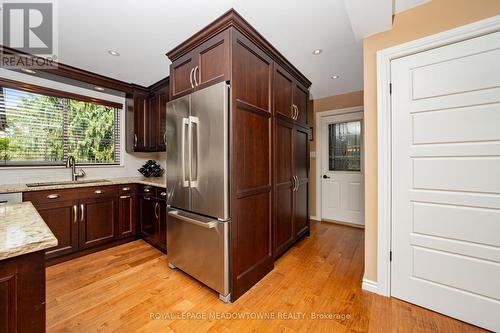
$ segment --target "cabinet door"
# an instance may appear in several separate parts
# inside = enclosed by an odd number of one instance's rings
[[[293,99],[294,83],[293,78],[283,69],[278,65],[274,64],[274,98],[274,109],[275,113],[286,117],[292,120],[293,116],[292,103]]]
[[[298,182],[295,194],[294,228],[295,237],[299,237],[308,231],[309,226],[308,197],[309,169],[308,142],[309,134],[307,130],[297,127],[294,133],[294,169]]]
[[[229,31],[226,30],[211,38],[199,46],[196,50],[196,72],[195,70],[196,89],[200,89],[213,84],[224,81],[229,79]]]
[[[159,116],[159,106],[158,95],[155,91],[148,97],[148,107],[146,119],[147,125],[147,131],[146,136],[147,134],[148,140],[146,150],[151,151],[156,151],[157,149],[158,142],[159,124],[158,120]]]
[[[58,241],[58,245],[45,251],[46,255],[46,259],[54,258],[78,250],[78,201],[64,201],[60,202],[40,204],[35,204],[35,207]]]
[[[156,240],[157,226],[156,228],[155,205],[156,201],[149,196],[140,196],[138,201],[139,205],[139,222],[141,235],[147,240],[151,242],[155,242]]]
[[[298,83],[295,83],[294,86],[293,100],[298,112],[296,122],[302,125],[307,125],[308,121],[307,116],[308,94],[308,90],[304,87]]]
[[[274,256],[276,257],[282,254],[293,240],[294,237],[293,226],[293,148],[294,130],[293,125],[285,121],[277,119],[275,126],[275,153],[274,157],[275,173],[275,182],[274,186],[275,192],[275,200],[274,204],[275,212],[274,217],[275,221],[274,228]]]
[[[149,143],[149,139],[148,135],[149,131],[147,127],[148,127],[148,113],[149,107],[148,98],[147,94],[143,93],[134,93],[134,151],[145,151]]]
[[[167,247],[167,208],[166,201],[162,200],[159,200],[158,203],[159,218],[158,219],[158,237],[159,247],[164,250],[166,251]]]
[[[158,102],[157,106],[158,110],[157,121],[158,125],[158,129],[157,136],[158,134],[157,143],[157,151],[166,151],[166,106],[169,100],[168,96],[169,86],[166,86],[158,95]]]
[[[195,68],[197,64],[197,59],[196,52],[193,51],[179,58],[172,63],[170,67],[170,92],[171,100],[190,93],[194,90],[194,78],[193,74]]]
[[[118,200],[116,196],[110,196],[108,197],[85,199],[79,201],[80,209],[79,231],[80,249],[88,248],[94,246],[106,243],[115,239],[118,233],[117,227],[118,221]]]
[[[122,194],[119,198],[119,232],[119,237],[122,238],[136,235],[137,211],[136,207],[137,205],[136,196],[133,194]]]

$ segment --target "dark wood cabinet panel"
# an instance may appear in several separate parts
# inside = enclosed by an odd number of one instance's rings
[[[295,82],[294,87],[294,91],[293,96],[294,104],[297,110],[297,115],[296,120],[298,124],[304,125],[308,125],[308,108],[307,110],[309,95],[308,90],[299,83]]]
[[[119,197],[119,202],[118,206],[119,212],[118,214],[119,218],[118,233],[120,238],[136,235],[137,213],[137,197],[133,194],[121,194]]]
[[[116,238],[117,234],[118,208],[117,198],[114,196],[99,198],[85,199],[79,200],[80,210],[79,237],[80,241],[79,243],[80,249],[82,249],[94,246],[108,242]]]
[[[46,258],[48,259],[74,252],[78,250],[78,201],[64,201],[62,202],[58,202],[42,204],[34,204],[37,210],[58,241],[58,246],[46,250]]]
[[[229,31],[226,30],[213,37],[201,45],[196,49],[197,63],[197,67],[194,73],[197,85],[196,89],[201,89],[205,87],[228,79],[229,75]]]
[[[309,195],[308,189],[309,181],[309,151],[308,147],[309,141],[309,131],[297,126],[294,137],[294,171],[297,180],[294,205],[295,209],[294,214],[294,232],[296,239],[309,231],[308,195]]]
[[[170,93],[171,99],[174,99],[189,93],[194,89],[193,74],[197,62],[196,55],[193,51],[187,54],[174,61],[170,67]]]
[[[134,127],[134,134],[133,138],[134,142],[134,151],[145,151],[149,144],[149,133],[148,129],[149,123],[148,119],[149,113],[149,107],[148,94],[145,92],[135,92],[133,100],[134,100]]]
[[[263,277],[273,268],[272,245],[272,177],[272,145],[271,96],[273,68],[271,59],[261,50],[236,30],[233,30],[232,65],[232,95],[233,115],[231,125],[233,136],[231,159],[234,170],[231,175],[232,229],[232,281],[233,289],[232,296],[235,300]]]
[[[156,201],[151,197],[146,195],[147,196],[139,196],[138,204],[139,208],[139,222],[140,230],[142,237],[151,242],[156,242],[156,228],[155,205]]]
[[[44,251],[39,251],[4,260],[0,266],[0,333],[30,333],[34,332],[41,333],[45,332],[45,268]]]
[[[273,94],[274,92],[274,113],[279,114],[291,119],[293,116],[292,104],[293,98],[294,84],[294,80],[291,75],[279,66],[275,64],[274,79]]]
[[[274,253],[275,257],[281,255],[287,248],[294,239],[293,221],[293,203],[294,199],[293,176],[293,150],[294,130],[293,125],[287,122],[277,119],[275,126],[275,152],[274,158],[275,182],[274,186],[275,196],[274,209],[275,207],[274,219],[275,223],[274,230]]]

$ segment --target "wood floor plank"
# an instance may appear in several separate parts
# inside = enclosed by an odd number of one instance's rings
[[[179,270],[172,270],[167,267],[167,256],[141,240],[135,241],[59,264],[47,268],[47,329],[49,333],[66,332],[271,332],[485,332],[478,328],[439,314],[396,299],[383,297],[361,290],[364,254],[364,231],[360,229],[313,221],[311,237],[302,240],[276,261],[275,269],[232,305],[219,302],[217,293],[207,288]],[[260,316],[274,316],[273,320],[263,320]]]

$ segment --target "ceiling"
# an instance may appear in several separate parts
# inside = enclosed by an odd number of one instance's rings
[[[198,31],[232,7],[236,10],[313,82],[311,92],[314,99],[363,89],[362,38],[391,28],[393,5],[391,0],[291,0],[285,2],[281,0],[184,0],[180,1],[140,0],[73,0],[58,1],[59,61],[64,63],[127,82],[148,86],[168,75],[169,61],[165,53]],[[117,50],[121,55],[117,57],[108,54],[108,50]],[[312,51],[320,47],[324,52],[315,56]],[[331,79],[331,75],[340,75],[339,79]]]

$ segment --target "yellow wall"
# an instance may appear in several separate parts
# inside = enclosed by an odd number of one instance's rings
[[[310,142],[310,151],[316,151],[317,130],[315,127],[315,114],[319,112],[345,108],[363,105],[363,90],[354,92],[338,95],[323,98],[314,100],[312,111],[309,116],[309,124],[314,127],[314,140]],[[316,159],[311,157],[310,162],[310,195],[309,197],[310,213],[311,217],[316,215]]]
[[[391,30],[364,39],[364,75],[365,137],[365,266],[365,278],[376,281],[377,239],[377,152],[376,63],[376,52],[379,50],[437,33],[500,14],[500,0],[434,0],[430,2],[398,14],[394,16],[393,26]]]

